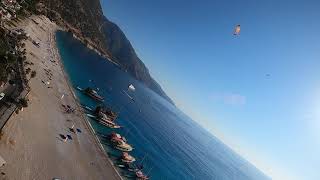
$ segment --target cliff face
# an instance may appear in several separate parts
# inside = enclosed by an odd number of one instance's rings
[[[111,53],[113,60],[119,63],[122,67],[124,69],[130,73],[134,77],[138,80],[142,82],[148,87],[158,94],[166,99],[171,103],[174,104],[172,100],[165,93],[160,86],[150,75],[149,71],[145,65],[138,57],[135,51],[130,42],[126,37],[119,27],[115,24],[111,22],[106,18],[104,18],[103,28],[103,33],[105,36],[105,46],[107,47],[107,51]]]
[[[50,19],[54,20],[62,25],[67,24],[72,32],[79,36],[83,36],[89,39],[96,44],[100,48],[104,47],[104,43],[103,41],[105,37],[99,27],[101,23],[104,19],[103,13],[101,8],[99,0],[44,0],[43,3],[45,4],[46,8],[43,13],[49,17]]]
[[[130,42],[120,28],[115,24],[104,17],[100,2],[99,0],[47,0],[43,1],[47,8],[46,12],[48,16],[51,16],[54,20],[62,22],[69,25],[69,30],[79,36],[84,37],[98,49],[102,53],[110,58],[119,65],[124,70],[125,70],[152,90],[173,104],[173,102],[166,94],[155,80],[151,76],[148,70],[144,64],[138,57]]]

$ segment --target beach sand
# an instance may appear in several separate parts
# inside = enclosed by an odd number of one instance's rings
[[[0,179],[29,180],[38,180],[51,179],[55,177],[64,180],[86,180],[91,179],[95,180],[104,179],[104,180],[121,179],[113,167],[110,161],[99,145],[92,131],[88,125],[75,99],[72,91],[65,76],[60,63],[60,58],[56,48],[55,33],[59,27],[43,16],[33,16],[30,18],[26,19],[19,23],[19,27],[24,29],[29,34],[31,39],[40,42],[40,47],[36,47],[31,40],[26,40],[27,60],[35,64],[28,67],[37,72],[36,77],[30,80],[31,91],[29,95],[29,106],[17,114],[13,115],[4,128],[0,143],[0,155],[6,160],[7,164],[0,169],[5,175],[0,175]],[[72,114],[65,113],[62,104],[71,106],[77,110]],[[58,134],[70,134],[73,139],[66,142],[65,143]],[[82,133],[73,133],[68,130],[73,124],[82,130]],[[50,82],[49,86],[42,82]],[[31,18],[40,24],[37,25]]]

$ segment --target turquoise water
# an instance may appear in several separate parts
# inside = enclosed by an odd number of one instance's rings
[[[204,180],[211,179],[224,180],[269,179],[253,166],[239,156],[197,124],[178,109],[169,103],[108,61],[100,57],[73,38],[70,34],[63,32],[57,32],[57,41],[58,47],[64,66],[66,72],[69,76],[71,82],[74,87],[89,87],[100,88],[99,93],[103,95],[106,99],[104,104],[110,107],[115,111],[119,112],[120,116],[117,121],[123,128],[116,131],[125,136],[134,149],[131,154],[137,158],[139,163],[143,158],[144,170],[153,179],[195,179]],[[81,103],[92,107],[96,107],[97,103],[80,92],[75,90],[77,96]],[[108,134],[112,132],[110,129],[106,128],[92,120],[90,122],[96,131],[103,134]],[[135,102],[132,102],[122,91],[127,90],[128,84],[134,84],[136,91],[129,94],[134,97]],[[105,147],[112,160],[116,161],[116,157],[120,155],[120,152],[113,149],[106,144]],[[120,169],[120,173],[124,175],[128,175],[131,173]]]

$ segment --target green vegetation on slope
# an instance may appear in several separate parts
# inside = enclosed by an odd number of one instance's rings
[[[143,83],[152,90],[169,101],[170,103],[174,104],[172,100],[165,93],[160,86],[151,76],[147,68],[141,60],[140,60],[130,42],[118,26],[107,19],[104,15],[99,0],[45,0],[45,5],[51,10],[46,12],[51,18],[57,21],[61,18],[67,23],[81,32],[77,32],[73,31],[73,33],[78,33],[94,42],[102,52],[106,52],[111,59],[119,64],[121,68]]]

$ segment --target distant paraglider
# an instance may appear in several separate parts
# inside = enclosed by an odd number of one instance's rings
[[[237,25],[234,30],[234,35],[240,35],[240,31],[241,31],[240,25]]]

